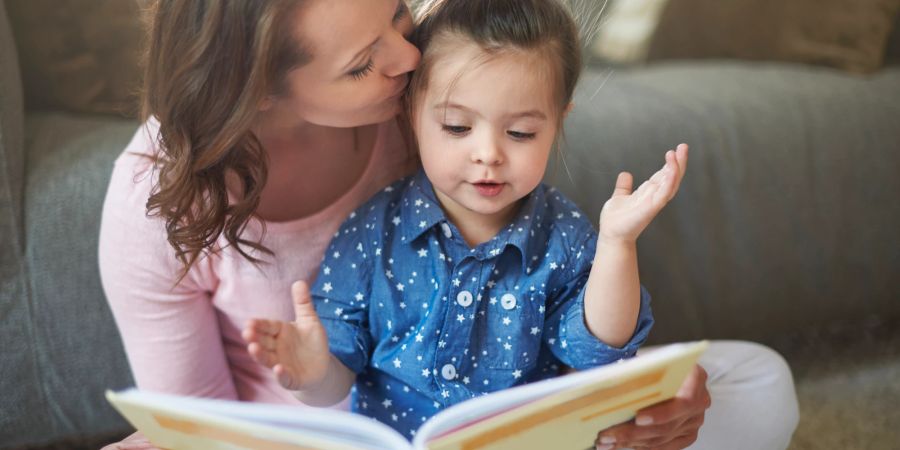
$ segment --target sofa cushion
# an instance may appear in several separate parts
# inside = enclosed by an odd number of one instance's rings
[[[775,0],[670,0],[666,6],[649,49],[648,59],[725,58],[796,62],[830,66],[857,73],[870,73],[882,67],[887,41],[900,7],[900,0],[795,0],[791,1]]]
[[[137,122],[93,116],[74,116],[56,113],[28,114],[26,121],[27,169],[25,202],[26,262],[30,282],[25,295],[21,295],[11,304],[4,303],[0,315],[4,354],[0,391],[5,393],[2,401],[3,423],[15,425],[0,427],[0,447],[42,443],[127,431],[129,427],[104,399],[104,390],[124,388],[133,384],[118,332],[108,307],[100,284],[97,257],[99,226],[102,204],[114,161],[138,127]]]
[[[65,109],[76,112],[116,114],[133,117],[137,111],[135,99],[140,80],[139,60],[143,35],[139,6],[146,0],[29,0],[7,2],[19,52],[26,92],[26,102],[29,109]]]
[[[566,123],[565,165],[549,168],[548,176],[595,220],[612,191],[618,171],[632,171],[639,183],[662,165],[664,151],[684,141],[692,145],[689,167],[678,195],[645,231],[638,243],[641,279],[652,295],[657,322],[651,337],[654,342],[701,338],[748,338],[771,342],[773,338],[812,324],[861,321],[873,314],[900,317],[897,295],[897,226],[900,221],[900,176],[899,127],[900,67],[887,68],[865,79],[836,71],[789,64],[728,62],[653,65],[639,70],[621,70],[609,77],[601,71],[587,71],[582,80]]]

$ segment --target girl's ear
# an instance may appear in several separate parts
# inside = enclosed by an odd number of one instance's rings
[[[575,105],[574,102],[570,102],[566,107],[563,112],[563,119],[567,118],[568,114],[571,112]]]

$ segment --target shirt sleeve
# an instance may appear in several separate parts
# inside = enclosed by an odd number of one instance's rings
[[[341,226],[326,251],[312,290],[314,305],[327,334],[331,353],[347,367],[355,373],[361,373],[368,364],[373,350],[373,340],[369,331],[369,300],[371,292],[372,254],[368,250],[364,223],[361,214],[353,213]]]
[[[98,256],[102,285],[119,331],[136,385],[144,390],[183,395],[230,399],[238,398],[230,368],[226,358],[217,316],[209,296],[209,286],[204,286],[200,274],[209,263],[209,258],[201,259],[188,275],[176,284],[179,265],[167,240],[162,219],[147,217],[145,207],[151,181],[135,176],[134,156],[125,155],[117,161],[109,186],[102,215]]]
[[[610,346],[593,335],[587,327],[584,315],[584,303],[585,287],[590,273],[592,260],[596,250],[596,235],[591,228],[590,236],[579,247],[571,249],[567,272],[573,275],[570,280],[562,283],[560,287],[551,293],[543,337],[544,342],[561,362],[576,369],[581,370],[606,364],[634,356],[639,348],[646,340],[654,321],[650,305],[650,297],[645,288],[641,286],[640,308],[635,329],[629,341],[621,347]]]

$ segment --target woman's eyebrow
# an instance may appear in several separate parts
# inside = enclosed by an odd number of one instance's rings
[[[363,48],[352,57],[346,66],[343,67],[342,71],[346,71],[357,64],[354,64],[367,52],[381,40],[381,35],[369,44]],[[394,14],[392,16],[392,20],[398,15],[404,6],[403,0],[398,0],[397,3]]]

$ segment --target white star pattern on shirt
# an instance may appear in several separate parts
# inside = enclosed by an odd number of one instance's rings
[[[401,368],[401,364],[402,364],[401,360],[399,358],[395,358],[393,361],[394,367],[397,368]]]
[[[518,369],[514,371],[513,372],[512,374],[515,379],[521,378],[522,374],[521,370],[518,370]]]
[[[540,328],[538,327],[532,327],[530,331],[530,332],[532,335],[536,335],[540,332]]]
[[[392,404],[392,400],[390,399],[385,399],[382,403],[385,409],[386,408],[390,407]]]
[[[443,390],[441,393],[441,396],[444,398],[448,398],[449,396],[449,392],[447,390]]]
[[[333,254],[333,258],[337,259],[341,257],[340,252],[336,251]]]
[[[467,375],[466,377],[464,377],[462,381],[463,381],[464,384],[468,384],[470,383],[470,379]]]
[[[486,283],[488,288],[492,288],[497,284],[492,280],[490,280]]]
[[[511,350],[512,348],[511,344],[509,342],[505,342],[507,343],[504,343],[504,349],[507,350]]]
[[[428,377],[430,375],[430,371],[426,368],[424,368],[421,373],[423,377]]]
[[[423,340],[423,336],[421,334],[417,333],[415,337],[415,341],[418,342],[422,342]]]
[[[549,268],[552,270],[556,270],[558,267],[557,263],[553,262],[552,262],[549,264]]]
[[[428,253],[428,252],[425,248],[418,250],[418,255],[420,258],[424,258],[427,257]]]
[[[331,270],[330,267],[326,266],[324,266],[323,269],[323,274],[326,275],[330,275]]]
[[[463,314],[458,314],[457,317],[457,321],[462,322],[464,322],[465,318]]]
[[[454,278],[452,281],[453,285],[456,287],[460,286],[461,282],[458,278]]]
[[[421,228],[425,228],[427,226],[427,222],[423,220],[419,222],[419,227]]]
[[[385,273],[385,275],[388,279],[392,279],[394,276],[391,270],[387,270]]]
[[[503,324],[506,325],[510,325],[511,321],[511,319],[507,316],[508,317],[504,317],[504,319],[502,321]]]
[[[490,302],[491,306],[492,305],[496,304],[498,300],[497,299],[496,297],[491,297],[489,302]]]
[[[572,211],[571,214],[573,218],[580,218],[581,216],[581,214],[580,213],[576,211]]]
[[[362,301],[364,298],[363,294],[359,292],[353,297],[358,301]]]
[[[423,203],[424,202],[420,199],[417,199],[414,204],[418,207],[422,205]]]
[[[396,226],[398,226],[401,222],[401,220],[399,216],[395,216],[392,220],[392,223]]]
[[[403,291],[405,286],[401,283],[397,283],[396,288],[399,291]]]
[[[329,282],[325,282],[322,289],[325,293],[328,293],[332,291],[333,289],[332,284]]]
[[[335,312],[335,315],[340,316],[342,315],[344,310],[343,309],[343,308],[338,307],[340,308],[336,308],[334,312]]]

